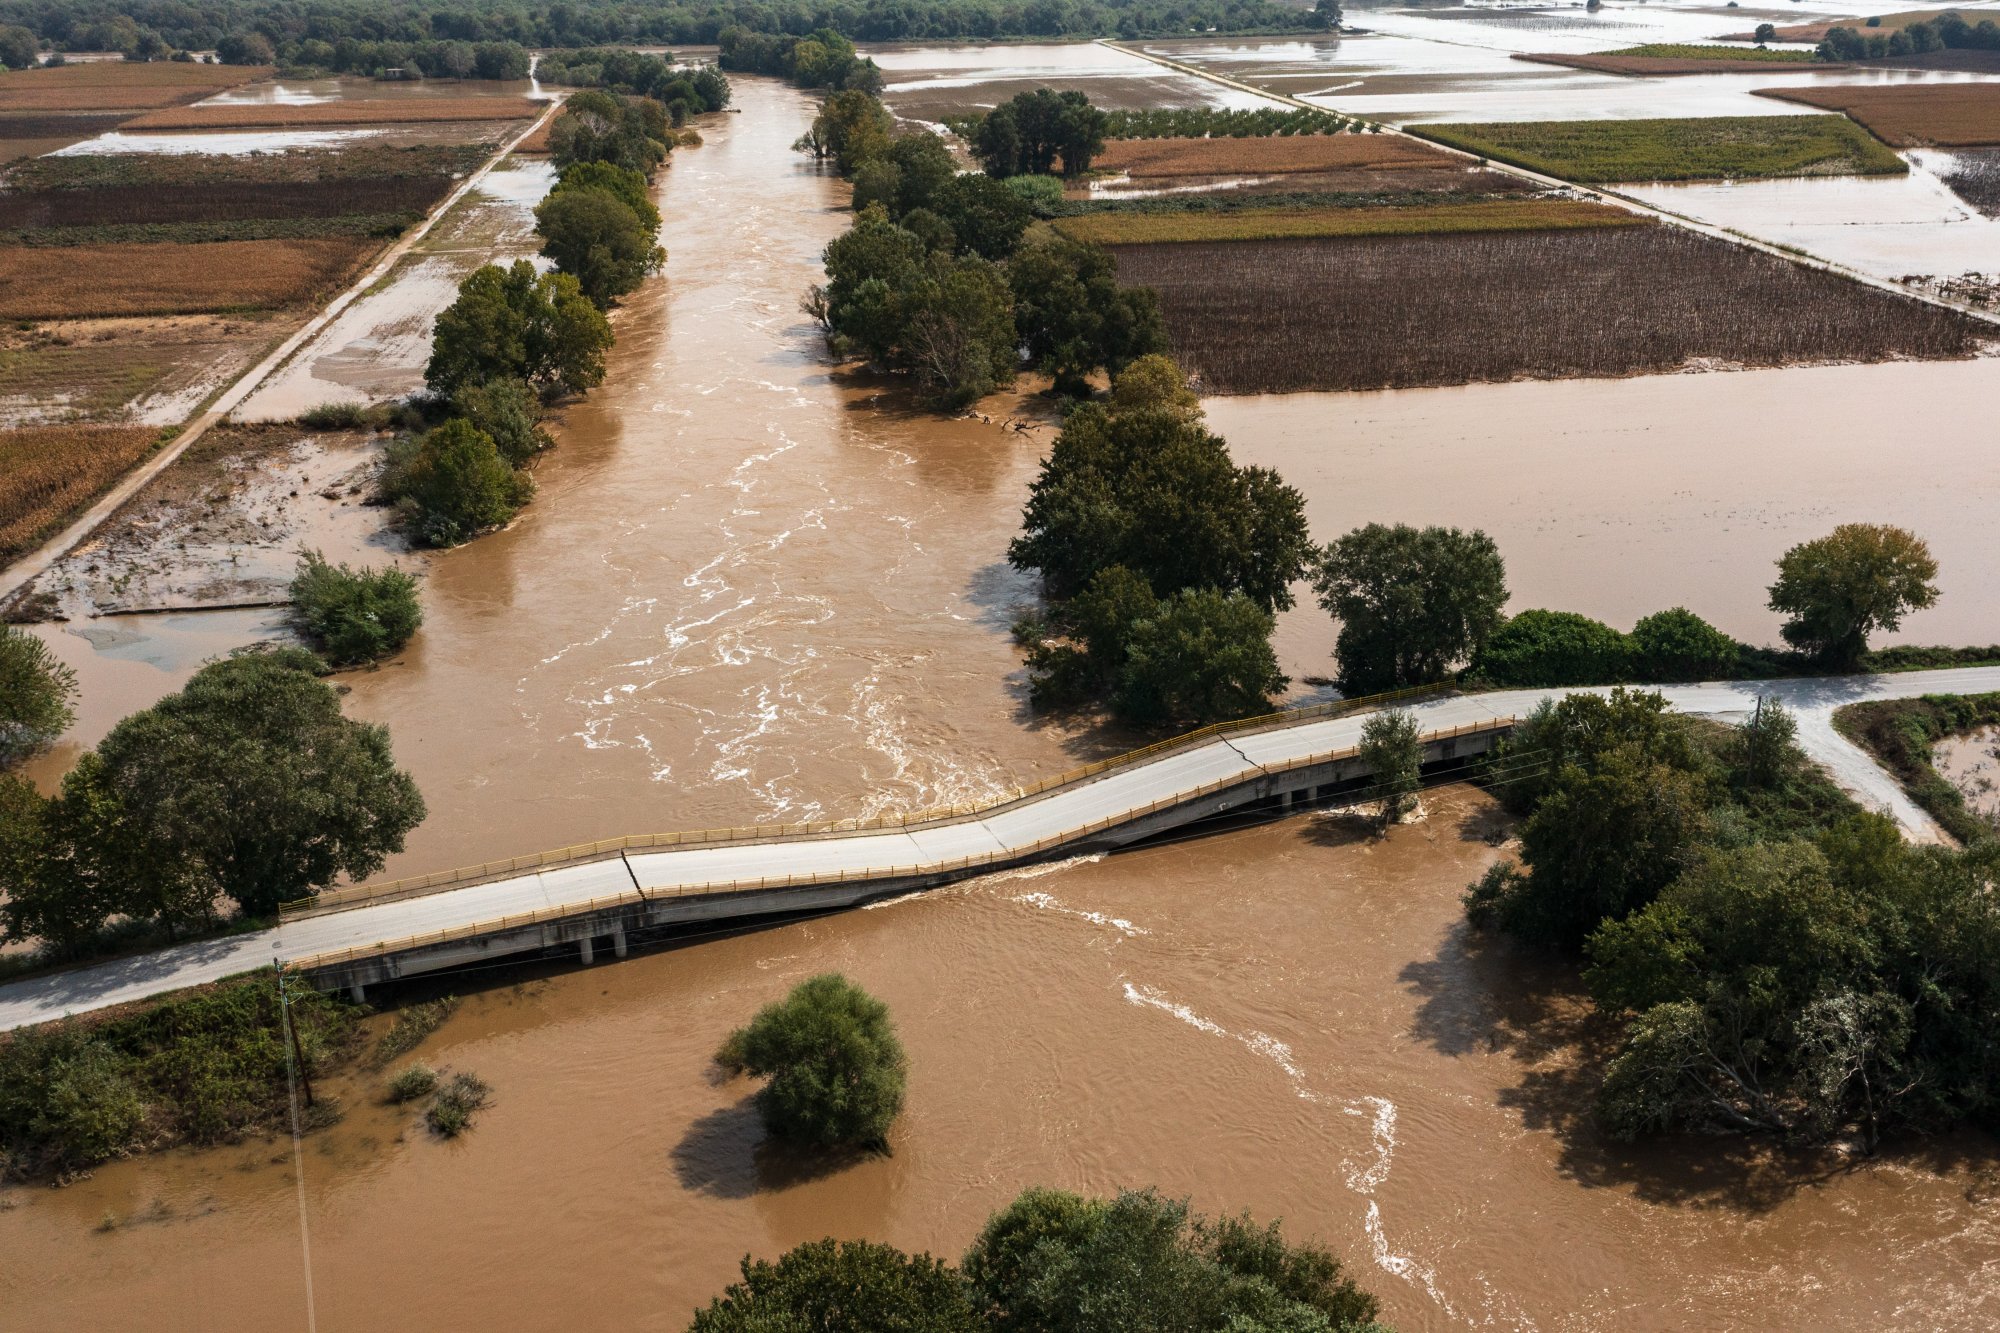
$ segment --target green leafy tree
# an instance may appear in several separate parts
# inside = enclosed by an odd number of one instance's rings
[[[903,1105],[907,1061],[884,1004],[838,974],[822,974],[799,984],[784,1000],[764,1007],[746,1027],[732,1034],[716,1057],[725,1067],[769,1079],[756,1097],[768,1131],[779,1137],[822,1148],[849,1147],[886,1149],[887,1133]]]
[[[898,136],[889,147],[887,162],[896,169],[896,187],[893,199],[893,214],[899,217],[918,208],[935,208],[935,201],[942,190],[958,177],[957,163],[943,139],[930,131],[915,131]]]
[[[854,172],[851,206],[857,213],[873,205],[881,207],[900,219],[902,212],[897,203],[902,174],[897,164],[883,156],[861,163]]]
[[[554,441],[542,426],[543,414],[541,405],[531,386],[521,379],[509,378],[461,387],[451,400],[451,411],[491,438],[503,459],[512,467],[521,467],[537,454],[553,446]]]
[[[1034,216],[1029,204],[1003,183],[978,174],[959,175],[937,188],[927,206],[950,228],[960,250],[993,260],[1001,260],[1013,256]]]
[[[1885,525],[1843,524],[1825,537],[1790,548],[1779,561],[1779,577],[1769,590],[1769,607],[1791,617],[1780,631],[1788,642],[1841,670],[1858,666],[1871,632],[1899,629],[1904,615],[1936,604],[1938,565],[1925,542],[1904,529]]]
[[[463,390],[503,379],[522,379],[545,393],[581,393],[603,381],[604,357],[614,338],[603,313],[584,293],[575,276],[565,273],[538,273],[531,263],[520,259],[507,268],[487,264],[465,278],[454,303],[437,317],[425,381],[431,392],[450,399]]]
[[[669,152],[669,119],[662,104],[645,98],[628,99],[600,89],[573,93],[550,125],[549,143],[552,160],[560,172],[582,162],[604,162],[638,172],[650,178]]]
[[[1795,719],[1776,697],[1760,697],[1753,715],[1737,731],[1733,769],[1740,782],[1750,787],[1768,789],[1781,786],[1797,771],[1803,758],[1796,744],[1797,728]]]
[[[1259,714],[1270,711],[1272,696],[1283,690],[1288,680],[1280,671],[1269,641],[1275,625],[1273,615],[1240,592],[1224,593],[1211,588],[1184,589],[1163,600],[1156,613],[1132,625],[1127,637],[1113,706],[1120,715],[1137,722],[1181,721],[1203,723]]]
[[[1058,92],[1045,88],[1019,94],[987,114],[972,135],[972,149],[988,175],[999,178],[1025,174],[1048,175],[1060,159],[1062,176],[1073,178],[1086,173],[1094,156],[1102,150],[1107,117],[1079,91]]]
[[[1644,617],[1635,626],[1631,636],[1638,672],[1645,680],[1659,682],[1682,682],[1723,679],[1733,676],[1737,668],[1740,650],[1735,640],[1685,608],[1676,607]]]
[[[1135,626],[1160,614],[1160,603],[1142,577],[1119,565],[1099,571],[1080,594],[1059,605],[1050,625],[1028,625],[1031,700],[1039,707],[1069,706],[1113,688],[1124,668]],[[1061,638],[1050,639],[1045,630],[1054,630]]]
[[[827,279],[825,287],[808,293],[808,305],[817,302],[837,355],[854,349],[873,359],[888,360],[902,331],[897,296],[916,282],[928,259],[929,249],[921,238],[891,221],[883,208],[868,208],[847,231],[828,244],[822,257]]]
[[[1630,678],[1634,648],[1627,636],[1606,624],[1575,613],[1531,609],[1508,619],[1485,640],[1468,668],[1473,675],[1500,686],[1572,686],[1616,683]]]
[[[212,663],[196,673],[181,692],[121,721],[99,746],[107,786],[121,806],[118,823],[125,840],[165,864],[199,866],[212,893],[225,894],[251,915],[269,915],[279,903],[315,892],[343,874],[357,880],[375,872],[426,813],[413,781],[393,764],[386,729],[342,718],[337,695],[310,669],[317,664],[307,653],[282,651],[247,654]]]
[[[18,24],[0,25],[0,66],[17,70],[33,68],[39,61],[39,42],[34,32]]]
[[[658,233],[662,221],[644,173],[608,162],[576,162],[563,170],[549,195],[595,190],[610,194],[631,209],[649,235]]]
[[[1530,814],[1550,786],[1553,777],[1571,767],[1594,770],[1605,757],[1619,750],[1687,772],[1701,772],[1706,764],[1692,736],[1686,720],[1669,712],[1665,698],[1657,692],[1619,688],[1606,694],[1580,693],[1542,702],[1497,745],[1491,767],[1496,795],[1516,814]]]
[[[555,263],[560,271],[574,276],[583,294],[601,309],[638,287],[646,277],[662,269],[667,255],[642,217],[616,194],[595,187],[554,191],[535,210],[537,227],[544,241],[541,253]]]
[[[52,742],[66,730],[72,721],[77,690],[74,671],[59,660],[40,638],[14,625],[0,624],[0,766],[10,765]]]
[[[1508,593],[1503,562],[1493,541],[1481,531],[1369,524],[1326,546],[1315,563],[1311,576],[1322,607],[1341,624],[1335,655],[1343,688],[1350,694],[1363,694],[1435,682],[1474,656],[1501,625]]]
[[[404,646],[422,622],[417,580],[401,569],[360,570],[328,563],[318,551],[303,551],[290,590],[294,615],[305,638],[335,667],[374,661]]]
[[[950,1265],[927,1254],[911,1256],[889,1246],[862,1241],[844,1242],[827,1239],[798,1246],[774,1262],[742,1260],[742,1278],[695,1316],[688,1333],[942,1333],[977,1333],[983,1326],[974,1314],[964,1282]]]
[[[871,93],[854,88],[834,93],[825,100],[807,132],[794,146],[820,160],[832,160],[842,176],[850,176],[865,162],[889,155],[894,122],[886,107]]]
[[[1048,596],[1061,601],[1084,589],[1100,571],[1119,564],[1137,573],[1161,597],[1194,587],[1241,592],[1266,612],[1291,607],[1291,583],[1303,573],[1311,550],[1302,496],[1269,469],[1237,467],[1224,441],[1206,430],[1199,416],[1177,400],[1119,409],[1115,393],[1111,410],[1097,403],[1084,403],[1069,415],[1035,484],[1024,512],[1023,534],[1010,544],[1009,560],[1016,568],[1038,570]]]
[[[1424,748],[1416,715],[1407,710],[1395,709],[1376,713],[1365,721],[1356,757],[1371,770],[1371,786],[1380,797],[1380,819],[1384,828],[1395,824],[1415,806],[1422,782],[1421,767]]]
[[[943,410],[958,410],[1014,380],[1017,359],[1013,313],[1005,271],[989,261],[970,256],[953,260],[935,254],[919,269],[907,288],[898,293],[892,307],[901,326],[891,363],[910,370],[919,395],[928,405]]]
[[[509,522],[533,493],[531,478],[509,467],[491,438],[465,420],[455,418],[392,452],[383,483],[384,493],[397,507],[409,529],[425,545],[449,547]]]
[[[1156,296],[1152,289],[1120,287],[1112,254],[1103,248],[1059,237],[1017,252],[1009,266],[1017,331],[1032,365],[1053,375],[1056,391],[1077,396],[1088,391],[1087,375],[1101,366],[1115,376],[1134,359],[1167,351],[1167,339]]]

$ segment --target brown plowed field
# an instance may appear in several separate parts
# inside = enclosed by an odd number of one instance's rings
[[[114,110],[147,110],[195,100],[273,73],[268,67],[224,66],[167,62],[119,62],[78,63],[52,68],[0,72],[0,112]]]
[[[93,427],[63,426],[0,431],[0,564],[8,563],[30,549],[114,483],[153,447],[161,432],[152,427]]]
[[[151,113],[129,122],[128,128],[139,130],[288,129],[333,126],[522,119],[541,113],[544,104],[520,98],[496,97],[410,97],[374,100],[339,101],[301,105],[245,104],[178,107]]]
[[[1678,370],[1692,364],[1768,365],[1970,355],[1977,348],[1979,326],[1958,314],[1666,225],[1557,231],[1116,246],[1119,279],[1157,290],[1177,360],[1200,375],[1209,393],[1271,393],[1416,387],[1531,378],[1609,377]]]
[[[1883,140],[1895,147],[2000,145],[2000,83],[1951,83],[1908,86],[1843,85],[1828,87],[1777,88],[1757,90],[1760,95],[1845,113]]]
[[[0,231],[39,228],[280,218],[321,218],[363,214],[424,213],[453,186],[455,178],[446,175],[337,180],[311,183],[221,182],[183,191],[147,185],[32,191],[0,191]]]
[[[380,240],[357,237],[217,242],[205,244],[123,244],[41,248],[0,248],[0,319],[31,320],[89,316],[165,314],[276,308],[305,302],[338,286],[366,256],[381,248]]]

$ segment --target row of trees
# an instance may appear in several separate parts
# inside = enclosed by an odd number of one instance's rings
[[[681,125],[688,115],[716,112],[727,106],[731,94],[727,79],[716,67],[704,64],[685,69],[671,56],[612,48],[594,48],[569,52],[557,51],[544,54],[536,68],[537,78],[544,83],[560,86],[600,89],[617,94],[649,98],[666,108],[674,125]]]
[[[874,96],[850,89],[829,97],[799,147],[853,177],[858,219],[824,254],[827,282],[808,291],[805,308],[823,323],[835,355],[858,356],[910,374],[919,395],[931,406],[953,410],[1011,382],[1023,364],[1050,373],[1059,393],[1083,393],[1089,375],[1100,367],[1115,373],[1136,358],[1165,349],[1165,330],[1151,291],[1120,286],[1108,251],[1055,236],[1025,246],[1022,239],[1036,213],[1029,195],[987,175],[960,174],[944,140],[924,130],[891,137],[892,119]]]
[[[731,26],[718,35],[719,65],[725,70],[771,75],[783,78],[802,88],[879,93],[883,85],[882,73],[871,59],[859,56],[852,42],[838,31],[824,27],[802,36]]]
[[[1467,896],[1471,920],[1587,961],[1586,981],[1601,1010],[1621,1026],[1621,1048],[1605,1070],[1597,1105],[1604,1127],[1623,1138],[1676,1129],[1776,1132],[1812,1142],[1857,1129],[1869,1144],[1888,1133],[1933,1131],[1970,1118],[1992,1124],[2000,1103],[2000,919],[1989,887],[2000,868],[2000,847],[1990,841],[1967,850],[1909,846],[1887,818],[1858,811],[1796,748],[1792,718],[1768,699],[1746,725],[1722,735],[1667,712],[1660,696],[1622,691],[1548,703],[1518,729],[1493,764],[1501,799],[1525,814],[1519,863],[1496,866]]]
[[[394,766],[386,729],[345,720],[318,658],[300,648],[245,653],[207,665],[177,694],[123,720],[70,770],[55,798],[45,798],[21,778],[0,775],[0,922],[10,940],[38,942],[48,958],[82,957],[103,943],[108,927],[124,922],[174,936],[211,925],[224,898],[248,916],[269,916],[282,901],[309,895],[343,875],[358,879],[376,871],[426,813],[423,799],[409,776]]]
[[[1845,25],[1830,27],[1814,52],[1819,61],[1842,62],[1875,58],[1911,56],[1947,49],[2000,50],[2000,26],[1988,17],[1973,25],[1957,12],[1948,11],[1933,19],[1918,21],[1891,32],[1859,31]],[[1870,19],[1866,27],[1875,28],[1878,20]]]
[[[1105,1333],[1109,1330],[1181,1330],[1187,1333],[1388,1333],[1375,1319],[1378,1302],[1351,1279],[1338,1259],[1320,1246],[1289,1242],[1276,1222],[1260,1228],[1246,1216],[1207,1218],[1150,1190],[1106,1199],[1032,1187],[991,1218],[958,1267],[927,1254],[910,1255],[887,1245],[827,1239],[802,1245],[773,1261],[743,1260],[741,1279],[694,1317],[688,1333],[746,1333],[775,1329],[811,1329],[819,1333],[971,1333],[1006,1330],[1040,1333]]]
[[[1061,160],[1061,176],[1072,179],[1086,174],[1095,155],[1103,150],[1107,116],[1078,91],[1057,92],[1044,88],[1019,94],[986,114],[970,134],[971,149],[988,175],[998,178],[1054,174],[1057,160]]]
[[[605,310],[662,267],[667,255],[656,240],[662,223],[649,184],[676,137],[667,110],[656,101],[593,90],[572,95],[551,129],[551,148],[560,173],[555,187],[536,209],[537,228],[555,270],[541,273],[528,261],[483,266],[463,280],[456,300],[437,317],[425,385],[445,419],[430,430],[392,444],[381,487],[417,540],[447,547],[509,522],[534,491],[525,465],[553,442],[541,423],[545,401],[586,392],[602,382],[613,333]],[[723,82],[715,105],[727,102],[727,84]]]
[[[834,0],[808,7],[776,0],[742,0],[724,7],[705,0],[568,0],[489,3],[479,0],[240,0],[221,5],[191,6],[180,0],[0,0],[0,23],[22,26],[48,47],[74,51],[129,51],[148,41],[170,50],[212,50],[231,37],[267,42],[280,63],[362,71],[417,63],[408,53],[441,44],[508,45],[518,48],[714,45],[731,29],[799,38],[824,30],[858,41],[1162,36],[1191,33],[1321,30],[1339,22],[1339,5],[1327,0],[1311,11],[1269,0]],[[376,49],[375,65],[344,59],[369,46]],[[330,60],[314,59],[322,47],[334,53]]]

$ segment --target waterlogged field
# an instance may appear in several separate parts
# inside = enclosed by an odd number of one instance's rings
[[[1974,146],[2000,144],[2000,83],[1959,83],[1909,87],[1887,86],[1846,86],[1768,90],[1765,95],[1845,113],[1887,142],[1898,147],[1937,146]]]
[[[1569,180],[1590,183],[1797,176],[1900,174],[1908,169],[1899,157],[1844,117],[1822,116],[1678,118],[1631,120],[1551,121],[1421,125],[1416,132],[1463,150]]]
[[[1984,328],[1965,317],[1766,255],[1667,226],[1119,246],[1120,280],[1157,289],[1176,355],[1213,393],[1268,393],[1413,387],[1528,378],[1620,376],[1710,365],[1766,366],[1818,361],[1967,356]]]
[[[13,559],[50,534],[68,515],[101,493],[155,446],[160,432],[146,427],[56,426],[0,431],[0,564]]]
[[[194,100],[268,74],[263,68],[184,63],[119,61],[78,63],[52,68],[0,72],[0,161],[29,157],[113,130],[136,113]]]
[[[1401,206],[1357,207],[1246,207],[1223,210],[1097,212],[1055,221],[1056,229],[1073,239],[1114,246],[1219,241],[1252,241],[1315,237],[1355,237],[1551,230],[1644,225],[1650,220],[1629,210],[1579,200],[1538,198]]]
[[[522,119],[541,114],[546,104],[515,97],[438,97],[371,100],[340,100],[307,104],[247,103],[187,106],[149,113],[128,123],[132,130],[197,130],[262,128],[287,129],[335,126]]]
[[[1712,45],[1659,43],[1643,45],[1599,54],[1538,53],[1518,56],[1522,60],[1626,76],[1676,76],[1727,73],[1767,73],[1774,67],[1813,65],[1813,53],[1805,50],[1780,50]]]

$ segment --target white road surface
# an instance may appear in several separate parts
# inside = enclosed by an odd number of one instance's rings
[[[0,986],[0,1031],[122,1003],[268,965],[568,906],[633,891],[671,891],[743,881],[939,869],[975,857],[1012,858],[1215,784],[1247,779],[1264,767],[1285,765],[1355,746],[1367,715],[1355,714],[1216,739],[1006,806],[980,818],[801,840],[735,843],[653,851],[620,859],[556,868],[292,921],[270,930],[189,944]],[[1914,841],[1939,841],[1943,833],[1868,756],[1833,730],[1833,711],[1850,703],[1937,694],[2000,692],[2000,666],[1863,676],[1669,686],[1660,691],[1677,712],[1735,722],[1751,713],[1759,697],[1776,697],[1796,714],[1802,748],[1864,804],[1892,815]],[[1426,733],[1528,713],[1542,700],[1567,691],[1519,690],[1449,697],[1410,705]]]

